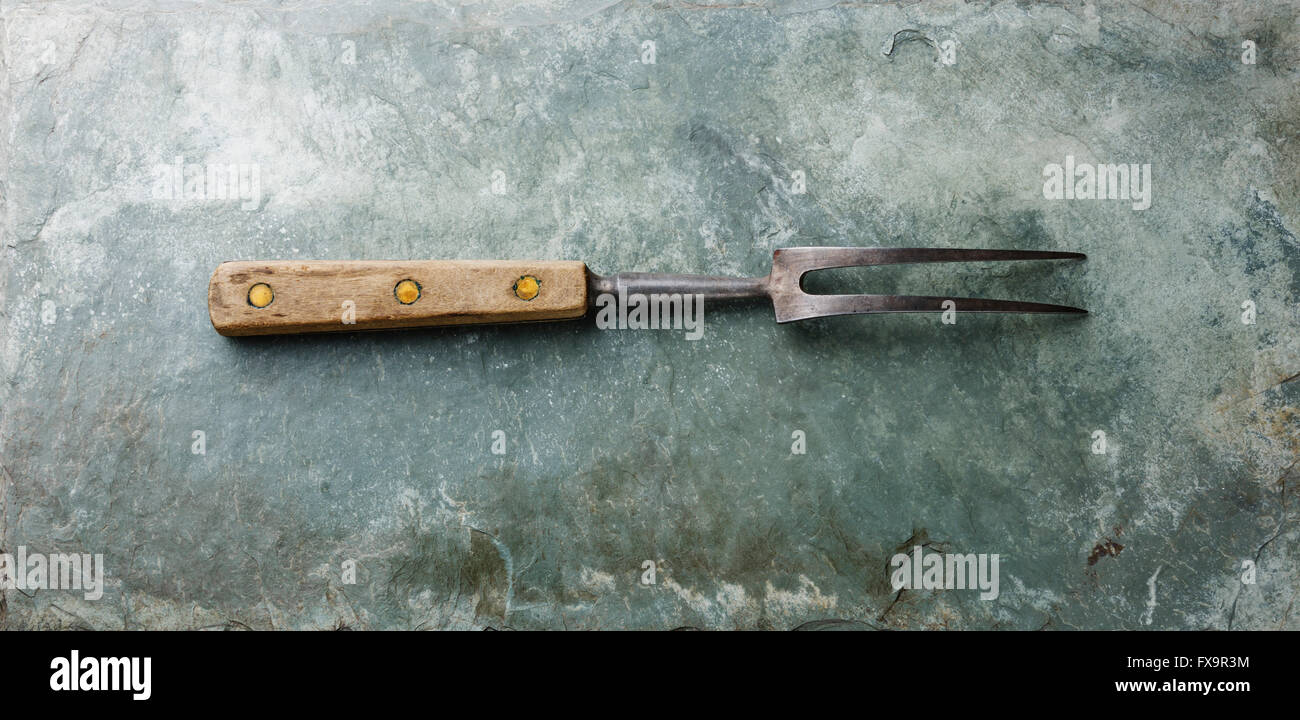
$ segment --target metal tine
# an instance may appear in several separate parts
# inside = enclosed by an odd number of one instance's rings
[[[937,262],[975,262],[1065,259],[1081,260],[1086,259],[1086,254],[1072,252],[981,249],[909,248],[816,247],[778,248],[774,253],[774,263],[800,275],[814,270],[844,267]]]
[[[1060,314],[1087,314],[1085,309],[1067,306],[1029,302],[936,296],[894,295],[814,295],[802,291],[802,277],[810,271],[844,267],[933,262],[971,262],[1062,259],[1085,260],[1085,254],[1069,252],[966,249],[800,247],[775,250],[769,289],[778,323],[838,315],[856,314],[927,312],[944,312],[944,301],[953,301],[957,312]]]
[[[945,310],[942,305],[946,301],[953,301],[956,312],[965,313],[1085,314],[1085,309],[1053,304],[973,298],[958,298],[935,296],[891,295],[813,295],[805,294],[800,298],[777,308],[777,323],[783,323],[828,316],[856,314],[940,312]]]

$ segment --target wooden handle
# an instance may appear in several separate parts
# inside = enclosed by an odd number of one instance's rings
[[[486,323],[506,323],[578,318],[587,312],[587,271],[584,263],[575,261],[246,261],[222,263],[212,275],[209,288],[209,311],[212,324],[221,335],[236,336],[364,330]]]

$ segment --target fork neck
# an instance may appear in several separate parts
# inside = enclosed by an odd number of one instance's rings
[[[751,278],[674,274],[646,273],[622,273],[603,276],[588,272],[588,302],[593,305],[600,294],[627,295],[640,294],[645,295],[698,294],[703,295],[706,301],[723,300],[732,300],[769,297],[769,276]]]

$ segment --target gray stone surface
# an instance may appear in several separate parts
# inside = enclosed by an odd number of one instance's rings
[[[1298,6],[1294,3],[979,4],[486,2],[250,3],[4,2],[3,221],[0,548],[104,554],[109,580],[98,602],[68,591],[3,592],[0,628],[789,628],[833,618],[887,628],[1287,628],[1298,588],[1293,468],[1300,448],[1300,326]],[[207,276],[223,259],[536,258],[585,260],[593,269],[765,274],[773,248],[808,244],[1065,249],[1089,253],[1085,264],[901,268],[839,273],[826,286],[1059,301],[1091,309],[1085,320],[1013,317],[860,316],[777,327],[766,308],[710,309],[705,337],[690,343],[678,332],[599,331],[589,323],[246,340],[218,337],[205,314]],[[892,591],[888,560],[920,542],[933,550],[1000,554],[1000,596],[988,602],[969,591]],[[1043,198],[1043,168],[1070,155],[1085,163],[1150,163],[1153,204]],[[156,165],[183,162],[257,164],[257,201],[158,198]],[[655,585],[640,585],[644,560],[659,564]],[[1242,40],[1258,43],[1257,63],[1242,63]],[[793,432],[806,432],[807,454],[791,454]],[[1256,584],[1241,583],[1245,560],[1258,563]],[[493,431],[505,432],[506,454],[492,455]],[[1106,432],[1106,454],[1093,454],[1095,430]],[[357,583],[343,582],[344,562],[356,561]],[[1246,300],[1256,304],[1256,324],[1241,322]],[[206,454],[193,454],[194,431],[205,432]],[[942,62],[945,40],[955,41],[955,64]]]

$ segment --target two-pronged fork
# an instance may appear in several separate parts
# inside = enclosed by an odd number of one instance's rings
[[[772,301],[778,324],[835,315],[910,312],[941,312],[1086,314],[1085,310],[1067,306],[1015,301],[903,295],[820,295],[804,292],[803,279],[808,272],[835,268],[910,263],[1085,259],[1081,253],[966,249],[800,247],[775,250],[770,274],[755,278],[643,273],[596,274],[579,261],[306,261],[226,262],[216,268],[209,285],[209,312],[216,331],[229,336],[365,330],[486,323],[503,323],[571,319],[584,316],[600,295],[702,295],[705,301],[768,297]]]

